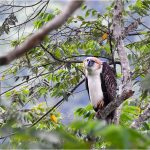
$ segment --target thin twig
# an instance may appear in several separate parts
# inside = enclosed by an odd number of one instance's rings
[[[28,80],[28,81],[25,81],[18,84],[14,86],[8,90],[3,92],[3,93],[0,94],[0,96],[10,91],[23,84],[28,82],[30,80],[32,80],[41,76],[43,76],[54,72],[60,68],[62,66],[60,66],[54,70],[52,70],[52,71],[40,74],[29,79]]]
[[[45,45],[40,44],[40,45],[44,51],[45,51],[55,60],[59,62],[66,63],[83,63],[83,61],[77,60],[68,60],[68,61],[61,59],[58,58],[53,54],[47,50],[44,46]]]
[[[0,137],[0,140],[3,139],[7,138],[16,134],[17,133],[11,133],[5,136]]]
[[[48,111],[43,115],[36,121],[29,127],[32,127],[34,126],[39,122],[46,116],[51,112],[57,107],[61,105],[65,100],[65,98],[63,98],[58,102]],[[78,83],[67,95],[68,98],[81,84],[85,81],[85,80],[84,79]]]

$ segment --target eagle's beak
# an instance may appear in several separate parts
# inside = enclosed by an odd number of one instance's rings
[[[92,67],[93,66],[95,62],[93,60],[89,60],[87,65],[88,67]]]

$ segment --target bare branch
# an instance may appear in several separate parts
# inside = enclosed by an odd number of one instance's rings
[[[11,133],[7,135],[3,136],[0,137],[0,140],[3,139],[10,137],[16,134],[16,131],[15,133]]]
[[[31,7],[35,6],[43,1],[41,0],[31,5],[18,5],[6,4],[1,5],[0,7],[25,7],[23,8],[27,7]]]
[[[0,65],[4,65],[8,64],[15,59],[20,57],[21,56],[26,52],[38,45],[44,38],[47,34],[55,29],[59,28],[62,24],[63,25],[66,21],[76,9],[80,7],[83,1],[84,0],[76,1],[72,0],[68,5],[64,11],[57,16],[51,21],[49,22],[40,29],[35,33],[29,37],[26,41],[19,46],[9,52],[6,56],[0,57]]]
[[[135,21],[131,23],[131,24],[124,28],[123,34],[123,38],[124,38],[132,31],[138,28],[138,26],[141,22],[140,18],[136,19],[135,20]]]
[[[127,92],[129,93],[124,92],[123,91],[121,95],[117,97],[115,101],[113,101],[106,106],[104,110],[98,110],[97,116],[95,116],[99,119],[104,119],[114,110],[118,107],[121,105],[119,104],[121,104],[127,99],[132,96],[134,92],[130,90],[130,91]]]
[[[140,127],[141,124],[145,121],[150,118],[150,104],[149,104],[146,109],[145,109],[141,115],[139,115],[139,117],[133,121],[132,125],[131,123],[131,128],[136,128],[136,129]]]
[[[139,23],[142,25],[149,30],[150,30],[150,28],[141,22]],[[129,15],[132,19],[136,20],[133,16],[129,14]]]

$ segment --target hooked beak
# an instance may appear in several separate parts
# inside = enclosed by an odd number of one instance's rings
[[[87,65],[88,67],[92,67],[93,66],[95,62],[93,60],[89,60]]]

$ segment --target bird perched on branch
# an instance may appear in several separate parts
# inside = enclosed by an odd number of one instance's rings
[[[95,57],[89,57],[85,59],[83,63],[84,63],[85,74],[86,78],[86,87],[92,104],[95,111],[98,112],[98,110],[101,110],[105,108],[111,101],[115,100],[116,96],[117,85],[115,75],[111,67],[105,62],[103,62],[99,59]],[[107,123],[111,123],[113,119],[114,115],[114,110],[112,113],[108,115],[106,119]]]

